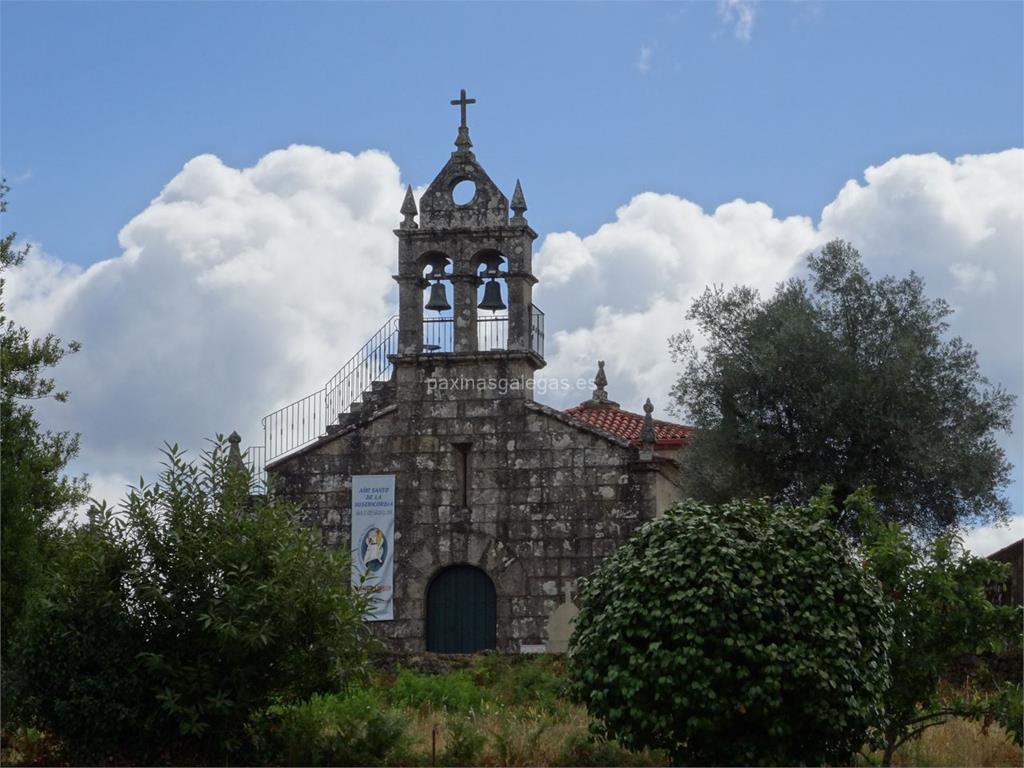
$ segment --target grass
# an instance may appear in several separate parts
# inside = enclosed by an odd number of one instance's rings
[[[558,713],[527,706],[508,708],[489,707],[485,711],[461,714],[432,710],[418,710],[409,727],[411,762],[430,766],[430,754],[436,754],[436,765],[525,766],[607,765],[640,766],[663,766],[668,764],[666,757],[659,753],[628,751],[613,742],[595,740],[589,733],[590,718],[582,707],[566,703]],[[460,748],[466,741],[466,728],[478,735],[479,739],[470,749]]]
[[[429,675],[405,669],[376,681],[383,691],[393,682],[389,700],[411,715],[409,732],[412,762],[428,765],[433,750],[437,765],[521,766],[610,765],[668,765],[667,756],[659,752],[633,752],[616,744],[595,740],[590,734],[590,719],[585,709],[565,697],[563,660],[556,657],[518,657],[487,655],[476,658],[464,669]],[[1024,754],[997,724],[985,728],[981,723],[957,719],[925,731],[920,739],[905,744],[895,753],[895,766],[976,766],[980,768],[1024,765]],[[464,746],[467,730],[478,735],[475,749],[451,749],[453,740]]]
[[[455,667],[437,670],[437,659],[423,659],[432,672],[399,667],[378,673],[368,686],[343,694],[315,697],[306,703],[275,707],[272,719],[262,721],[255,730],[259,735],[274,734],[261,745],[262,760],[308,765],[538,766],[591,765],[664,766],[669,761],[661,752],[629,751],[616,743],[592,737],[587,710],[567,699],[561,658],[491,655],[446,660]],[[367,723],[367,700],[377,701],[373,723]],[[388,731],[389,737],[373,739],[375,734]],[[401,733],[392,730],[400,723]]]
[[[990,768],[1024,765],[1024,752],[1010,740],[1003,729],[994,724],[985,729],[981,723],[960,719],[954,719],[943,724],[924,731],[919,739],[913,740],[900,747],[894,754],[893,766],[919,766],[923,768],[952,768],[958,766],[976,766]],[[880,753],[872,754],[877,765]]]

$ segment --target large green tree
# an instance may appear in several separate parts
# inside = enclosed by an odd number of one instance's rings
[[[703,348],[692,333],[677,334],[671,342],[674,359],[683,366],[673,393],[678,408],[698,429],[682,460],[682,479],[690,496],[716,502],[739,495],[805,502],[823,485],[832,485],[839,504],[859,487],[871,486],[883,515],[931,534],[965,522],[1005,517],[1009,505],[1001,490],[1008,480],[1009,466],[995,436],[1010,427],[1014,397],[981,376],[974,349],[960,337],[948,337],[946,320],[952,311],[945,301],[927,297],[920,276],[871,278],[853,246],[836,239],[808,259],[809,275],[782,283],[769,299],[746,287],[710,288],[693,303],[687,317],[696,322]]]
[[[68,394],[57,389],[53,379],[45,375],[45,370],[58,364],[66,354],[78,351],[77,342],[65,344],[57,337],[33,338],[27,329],[18,325],[4,313],[3,292],[6,270],[22,264],[29,251],[29,247],[15,248],[16,234],[12,232],[0,238],[0,429],[0,502],[2,509],[0,516],[0,614],[2,618],[2,651],[5,658],[15,635],[15,625],[24,608],[26,594],[46,555],[46,548],[60,516],[86,500],[87,486],[84,479],[67,477],[63,472],[68,463],[78,453],[79,441],[78,435],[43,430],[34,412],[33,403],[47,398],[63,402]],[[8,185],[0,181],[0,213],[6,212]]]

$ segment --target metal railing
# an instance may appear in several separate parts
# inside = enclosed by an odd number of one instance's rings
[[[331,423],[366,391],[374,381],[382,380],[390,376],[392,365],[387,357],[398,352],[398,331],[399,325],[397,316],[392,316],[356,354],[325,385],[325,402]]]
[[[273,412],[263,418],[264,444],[250,446],[245,453],[246,464],[250,469],[257,492],[266,492],[266,464],[290,452],[306,446],[325,434],[329,425],[337,423],[339,416],[362,397],[375,381],[383,381],[391,376],[392,365],[388,357],[398,352],[398,317],[393,315],[340,370],[331,377],[321,389]],[[451,352],[454,348],[454,323],[451,317],[423,318],[424,352]],[[508,317],[504,315],[477,319],[478,350],[506,349],[508,341]],[[530,349],[542,358],[544,351],[544,313],[531,304]]]
[[[428,317],[423,319],[423,352],[454,352],[454,323],[452,317]]]
[[[266,470],[265,447],[261,445],[253,445],[248,447],[243,457],[245,465],[251,474],[252,482],[257,493],[265,493],[266,487]]]
[[[508,346],[508,314],[477,317],[477,350],[482,351],[506,350]],[[428,352],[454,352],[454,321],[452,317],[429,317],[423,319],[423,351]],[[534,305],[531,304],[529,349],[542,357],[544,352],[544,313]]]
[[[535,305],[531,305],[530,336],[530,349],[540,357],[544,358],[544,313]]]
[[[247,451],[247,463],[258,491],[265,490],[266,464],[292,451],[310,444],[325,433],[328,425],[336,423],[340,414],[361,398],[362,394],[376,381],[384,380],[390,376],[392,366],[387,356],[397,352],[398,330],[398,317],[393,315],[340,370],[331,377],[321,389],[273,412],[263,418],[264,442],[262,446],[251,446]]]
[[[502,350],[507,349],[508,341],[508,315],[493,315],[489,317],[477,317],[477,349],[481,351]]]

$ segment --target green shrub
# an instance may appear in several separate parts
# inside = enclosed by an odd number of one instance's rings
[[[566,766],[630,766],[663,765],[667,762],[663,755],[657,754],[631,752],[613,741],[582,732],[575,732],[568,737],[564,743],[556,764]]]
[[[1018,746],[1024,746],[1024,686],[1020,683],[1006,683],[1000,689],[998,699],[993,708],[995,712],[995,718],[1006,732],[1009,739]]]
[[[478,726],[472,716],[449,716],[445,722],[447,733],[447,737],[444,750],[441,756],[441,764],[448,766],[470,766],[479,764],[479,759],[486,741],[486,736]]]
[[[472,674],[467,670],[458,670],[436,675],[422,674],[406,669],[402,669],[392,685],[388,695],[391,703],[397,706],[421,709],[444,710],[450,712],[461,712],[478,711],[493,698],[490,691],[475,684]]]
[[[559,709],[561,699],[566,693],[566,682],[561,660],[551,656],[544,655],[523,657],[500,654],[490,654],[480,658],[475,667],[476,683],[494,691],[498,701],[504,705],[537,707],[553,713]]]
[[[501,765],[506,766],[527,766],[535,764],[541,737],[552,726],[552,717],[546,714],[527,711],[518,711],[511,710],[498,719],[496,726],[492,732],[493,744]]]
[[[91,510],[88,522],[73,528],[50,563],[43,586],[30,604],[9,681],[18,687],[35,724],[60,739],[72,762],[220,762],[238,755],[250,718],[277,697],[302,699],[314,692],[338,688],[344,677],[360,672],[368,635],[361,619],[366,604],[349,590],[347,563],[294,524],[290,506],[249,496],[248,474],[229,466],[220,443],[198,464],[186,462],[175,447],[166,452],[165,469],[156,484],[133,489],[118,512],[101,505]]]
[[[262,761],[286,765],[386,766],[403,763],[408,754],[409,740],[406,730],[407,718],[399,711],[383,706],[379,690],[362,688],[339,694],[315,695],[300,704],[271,706],[252,726],[261,741],[260,754]]]
[[[889,610],[872,575],[860,564],[848,540],[829,524],[821,510],[745,501],[715,507],[689,502],[646,524],[581,586],[579,614],[570,646],[570,675],[574,691],[598,721],[604,734],[631,748],[663,748],[676,763],[721,764],[811,764],[850,761],[878,714],[880,698],[888,683]]]

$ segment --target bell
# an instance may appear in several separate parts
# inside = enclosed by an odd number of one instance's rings
[[[452,309],[447,299],[445,286],[442,282],[438,281],[431,286],[430,296],[425,308],[429,310],[442,311]]]
[[[484,295],[482,300],[477,308],[493,311],[506,309],[506,305],[502,300],[500,284],[492,278],[485,286]]]

